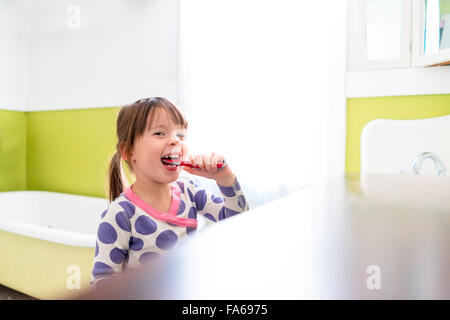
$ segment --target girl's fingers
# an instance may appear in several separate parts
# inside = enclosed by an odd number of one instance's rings
[[[217,163],[223,161],[224,157],[223,156],[219,154],[215,154],[213,159],[214,165],[214,166],[217,170]]]
[[[203,168],[206,169],[209,173],[210,169],[210,160],[208,154],[203,154],[203,159],[205,167]]]
[[[196,165],[196,159],[194,155],[189,155],[189,159],[188,160],[191,165]],[[192,168],[186,167],[193,170],[190,171],[195,170],[195,168]]]
[[[206,155],[205,156],[205,164],[207,171],[212,173],[214,172],[213,161],[213,157],[214,153],[210,153]]]
[[[196,155],[195,158],[194,164],[199,166],[200,168],[204,168],[203,155]]]
[[[218,154],[214,152],[211,153],[195,155],[189,155],[189,160],[188,161],[193,165],[197,165],[202,169],[203,169],[210,173],[214,173],[218,171],[217,166],[218,162],[220,162],[224,161],[224,157],[220,154]]]
[[[212,172],[216,172],[218,170],[217,165],[218,161],[220,160],[221,156],[220,154],[213,153],[212,156],[211,162]]]
[[[193,173],[193,169],[189,167],[183,166],[182,169],[191,174]]]

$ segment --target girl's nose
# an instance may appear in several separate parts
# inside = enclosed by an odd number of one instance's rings
[[[181,139],[176,135],[178,134],[174,134],[171,136],[170,143],[171,144],[177,144],[181,142]]]

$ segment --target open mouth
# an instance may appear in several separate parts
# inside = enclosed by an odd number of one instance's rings
[[[163,157],[161,157],[161,161],[163,165],[169,168],[175,168],[181,163],[179,155],[167,155]]]

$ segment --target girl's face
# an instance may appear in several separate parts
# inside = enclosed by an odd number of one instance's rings
[[[186,131],[181,125],[176,125],[171,119],[164,109],[158,108],[155,112],[153,123],[147,123],[147,128],[143,135],[136,140],[130,159],[137,179],[143,182],[171,183],[177,179],[181,170],[181,167],[170,168],[161,161],[162,157],[169,155],[178,155],[180,160],[186,160],[188,149],[185,143]]]

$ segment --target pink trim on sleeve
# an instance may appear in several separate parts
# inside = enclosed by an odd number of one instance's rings
[[[180,203],[180,193],[179,188],[177,182],[171,184],[172,198],[171,205],[168,213],[162,212],[152,207],[140,198],[132,191],[131,186],[125,190],[124,195],[134,204],[151,216],[159,220],[174,224],[179,226],[192,227],[197,227],[197,219],[183,218],[176,216]]]

